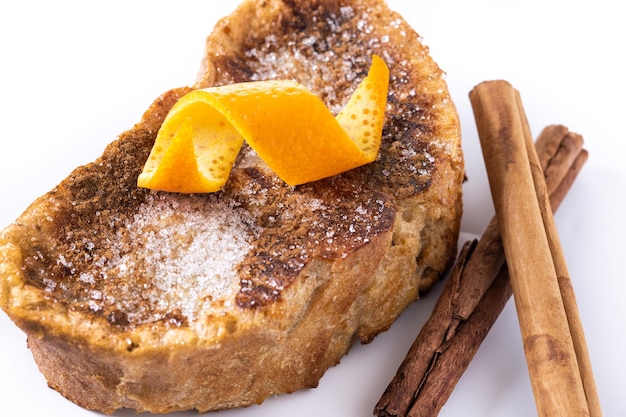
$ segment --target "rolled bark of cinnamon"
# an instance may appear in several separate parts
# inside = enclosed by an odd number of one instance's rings
[[[539,416],[588,416],[589,412],[575,350],[559,285],[558,278],[534,181],[532,170],[540,167],[531,166],[526,137],[528,133],[524,115],[520,112],[518,94],[507,81],[492,81],[478,84],[469,95],[473,107],[499,226],[503,242],[532,387]]]
[[[551,208],[550,199],[542,166],[535,148],[521,100],[519,92],[515,91],[518,110],[521,118],[525,144],[529,160],[539,206],[557,278],[557,283],[559,288],[576,357],[578,368],[590,417],[600,417],[602,414],[585,337],[581,318],[579,313],[573,286],[570,277],[565,258]],[[568,139],[582,141],[582,138],[577,138],[573,136],[566,136],[563,145],[569,145]]]
[[[429,319],[424,325],[392,380],[376,405],[374,414],[380,417],[435,416],[443,406],[512,294],[507,270],[504,264],[504,252],[496,218],[494,216],[478,242],[468,242],[461,252]],[[553,125],[545,128],[538,137],[536,144],[550,197],[550,202],[553,212],[558,208],[587,159],[588,155],[581,136],[570,132],[565,126]]]

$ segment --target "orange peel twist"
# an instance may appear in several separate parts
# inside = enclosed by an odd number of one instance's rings
[[[381,57],[373,56],[372,64],[367,75],[358,86],[343,109],[335,117],[320,99],[303,86],[293,81],[281,80],[248,82],[196,90],[185,95],[174,105],[164,120],[147,161],[138,179],[138,186],[163,191],[190,193],[218,192],[226,183],[239,151],[245,141],[278,176],[289,185],[297,185],[336,175],[376,160],[380,146],[388,90],[389,70]]]

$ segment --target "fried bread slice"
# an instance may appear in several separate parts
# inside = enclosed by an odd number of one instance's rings
[[[200,412],[258,404],[270,395],[316,386],[326,370],[339,362],[357,337],[365,343],[389,327],[401,312],[446,271],[454,257],[461,214],[461,186],[464,170],[458,117],[441,71],[408,24],[380,0],[246,0],[229,16],[221,20],[207,39],[205,56],[195,85],[174,89],[157,98],[138,124],[110,144],[99,159],[74,171],[54,189],[38,199],[0,235],[0,306],[28,336],[30,350],[50,386],[80,406],[109,413],[124,407],[159,413],[196,408]],[[135,184],[166,113],[183,94],[196,88],[262,79],[295,79],[320,96],[336,114],[367,71],[373,53],[382,57],[390,68],[390,90],[379,160],[335,177],[291,188],[280,181],[248,147],[243,149],[222,192],[192,196],[139,189]]]

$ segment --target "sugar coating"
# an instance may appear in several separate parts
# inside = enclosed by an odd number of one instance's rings
[[[304,36],[295,33],[291,39],[280,39],[274,34],[268,35],[264,40],[264,44],[246,51],[246,56],[257,61],[252,67],[253,71],[252,80],[263,80],[289,78],[294,74],[308,74],[298,81],[310,90],[318,93],[329,107],[333,114],[337,114],[345,104],[345,100],[354,90],[363,69],[368,67],[370,56],[359,52],[363,46],[356,43],[357,32],[344,30],[342,23],[357,17],[353,8],[349,6],[340,7],[340,15],[328,15],[325,21],[319,23],[327,32]],[[366,12],[358,17],[357,28],[365,33],[371,32],[373,27]],[[388,41],[388,37],[384,39],[370,38],[368,47],[376,46],[383,42]],[[343,76],[345,84],[337,86],[338,69]],[[314,21],[320,18],[313,16]],[[391,59],[387,55],[386,62]],[[344,49],[347,45],[351,49]]]
[[[106,316],[107,311],[124,312],[123,321],[133,325],[165,319],[178,324],[182,321],[194,321],[201,312],[209,313],[215,310],[226,311],[233,307],[234,297],[239,288],[239,279],[235,269],[251,247],[250,241],[254,234],[253,223],[245,212],[238,210],[211,196],[185,196],[174,194],[150,194],[134,214],[115,226],[115,231],[107,241],[99,242],[97,247],[90,241],[80,247],[90,247],[91,267],[85,270],[83,261],[78,280],[86,286],[85,302],[93,312],[101,312]],[[57,261],[67,267],[74,266],[61,254]],[[48,282],[47,288],[50,292],[57,286],[54,282]],[[115,317],[107,316],[110,321],[115,321]]]
[[[280,299],[280,293],[310,257],[342,258],[390,227],[393,221],[393,201],[369,195],[372,190],[401,200],[420,192],[429,186],[435,161],[441,153],[450,151],[446,137],[437,138],[433,110],[441,101],[424,101],[419,80],[413,79],[413,64],[387,48],[392,32],[395,39],[402,21],[394,21],[386,28],[375,27],[366,12],[342,6],[338,15],[316,14],[310,17],[315,28],[305,31],[288,30],[284,35],[268,35],[248,48],[245,75],[253,80],[278,79],[295,79],[319,95],[335,114],[339,112],[369,68],[372,52],[381,56],[390,68],[391,79],[382,145],[377,161],[338,178],[336,189],[312,185],[295,190],[281,185],[258,159],[253,151],[244,147],[231,180],[236,199],[225,188],[226,198],[221,201],[215,196],[185,196],[153,193],[140,197],[141,203],[126,210],[125,199],[121,204],[99,206],[94,218],[83,217],[77,228],[68,227],[65,239],[48,252],[57,255],[56,264],[48,271],[41,270],[40,265],[48,263],[45,254],[32,254],[32,269],[40,278],[39,285],[57,299],[68,301],[75,308],[88,309],[115,324],[140,324],[163,320],[179,325],[197,320],[203,313],[224,313],[239,303],[252,307]],[[92,239],[87,232],[92,229],[91,220],[106,229]],[[255,295],[255,288],[261,288],[257,295],[269,294],[267,300]],[[113,206],[120,208],[112,213],[104,208]],[[344,30],[356,24],[360,31]],[[400,36],[418,36],[401,30]],[[233,82],[237,79],[221,79],[220,82]]]

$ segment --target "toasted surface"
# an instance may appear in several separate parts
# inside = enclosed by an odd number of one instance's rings
[[[410,27],[381,1],[248,0],[217,25],[208,39],[200,77],[192,87],[171,90],[157,99],[136,126],[119,136],[94,163],[78,168],[52,191],[38,199],[0,237],[0,306],[29,336],[29,345],[50,386],[81,406],[110,413],[124,407],[158,413],[195,408],[203,412],[258,403],[270,395],[316,386],[323,373],[346,353],[356,336],[366,343],[390,325],[397,316],[444,272],[454,256],[460,221],[463,166],[458,118],[441,72]],[[135,185],[167,110],[190,89],[261,79],[294,79],[317,93],[336,114],[367,71],[373,53],[382,57],[390,68],[390,90],[379,160],[335,177],[297,187],[287,187],[246,147],[241,154],[223,191],[205,196],[150,192]]]

